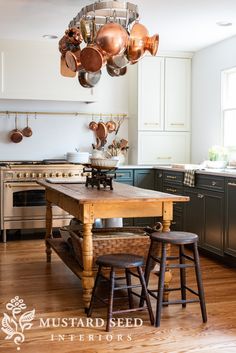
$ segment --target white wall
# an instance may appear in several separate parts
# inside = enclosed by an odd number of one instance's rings
[[[208,149],[213,145],[222,144],[221,117],[221,74],[222,70],[236,66],[236,36],[223,41],[215,45],[213,45],[195,53],[192,64],[192,163],[199,163],[208,158]]]
[[[4,114],[0,116],[0,160],[39,160],[47,158],[63,158],[64,154],[69,151],[74,151],[76,147],[83,151],[91,151],[91,145],[95,140],[95,136],[93,132],[88,129],[88,124],[92,120],[92,116],[85,117],[77,116],[39,116],[35,119],[30,117],[29,125],[33,130],[33,136],[29,138],[24,138],[23,141],[17,144],[13,143],[9,140],[9,133],[14,127],[14,117],[7,118]],[[104,67],[101,79],[97,86],[98,96],[97,102],[88,104],[80,102],[66,102],[31,100],[0,100],[0,111],[21,111],[78,112],[113,113],[128,113],[128,77],[109,77]],[[127,118],[121,126],[118,137],[128,139],[128,121]],[[22,129],[26,126],[26,117],[21,115],[18,120],[18,127]],[[109,134],[109,142],[114,138],[114,133]],[[27,67],[19,66],[19,70],[27,70]],[[99,121],[98,115],[95,121]],[[17,86],[17,78],[15,83]],[[37,69],[34,73],[37,74]]]

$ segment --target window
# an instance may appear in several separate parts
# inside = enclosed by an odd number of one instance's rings
[[[236,67],[229,70],[225,70],[222,74],[222,108],[223,130],[223,145],[228,148],[232,150],[236,150]]]

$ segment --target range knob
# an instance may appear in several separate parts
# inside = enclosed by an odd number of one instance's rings
[[[44,173],[43,176],[43,177],[47,178],[48,177],[48,173]]]
[[[29,177],[29,173],[24,173],[24,177],[27,178]]]
[[[54,173],[50,173],[50,177],[54,177],[55,176]]]
[[[36,173],[31,173],[31,177],[34,178],[36,178]]]
[[[72,173],[68,173],[68,176],[71,177],[74,175]]]
[[[40,178],[42,178],[42,173],[38,173],[37,177]]]
[[[61,173],[56,173],[56,177],[60,177],[61,175]]]
[[[22,177],[22,173],[17,173],[17,178],[21,178]]]
[[[62,173],[63,178],[64,177],[68,177],[68,174],[66,173]]]

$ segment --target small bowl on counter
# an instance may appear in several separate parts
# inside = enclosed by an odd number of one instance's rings
[[[107,169],[105,168],[113,168],[117,167],[118,161],[113,159],[101,158],[90,158],[91,167],[97,168],[96,167]]]
[[[68,162],[78,164],[85,164],[89,163],[90,160],[89,159],[90,155],[89,152],[69,152],[66,154],[66,158]]]

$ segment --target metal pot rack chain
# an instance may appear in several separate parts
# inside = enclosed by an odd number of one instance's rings
[[[0,111],[0,116],[5,115],[6,117],[10,117],[10,115],[18,115],[16,116],[25,115],[33,115],[35,118],[41,115],[53,115],[57,116],[62,115],[68,115],[77,117],[78,116],[87,116],[95,118],[111,118],[109,117],[118,118],[128,118],[128,115],[123,113],[117,113],[119,114],[113,113],[106,113],[86,112],[44,112],[26,111]]]

